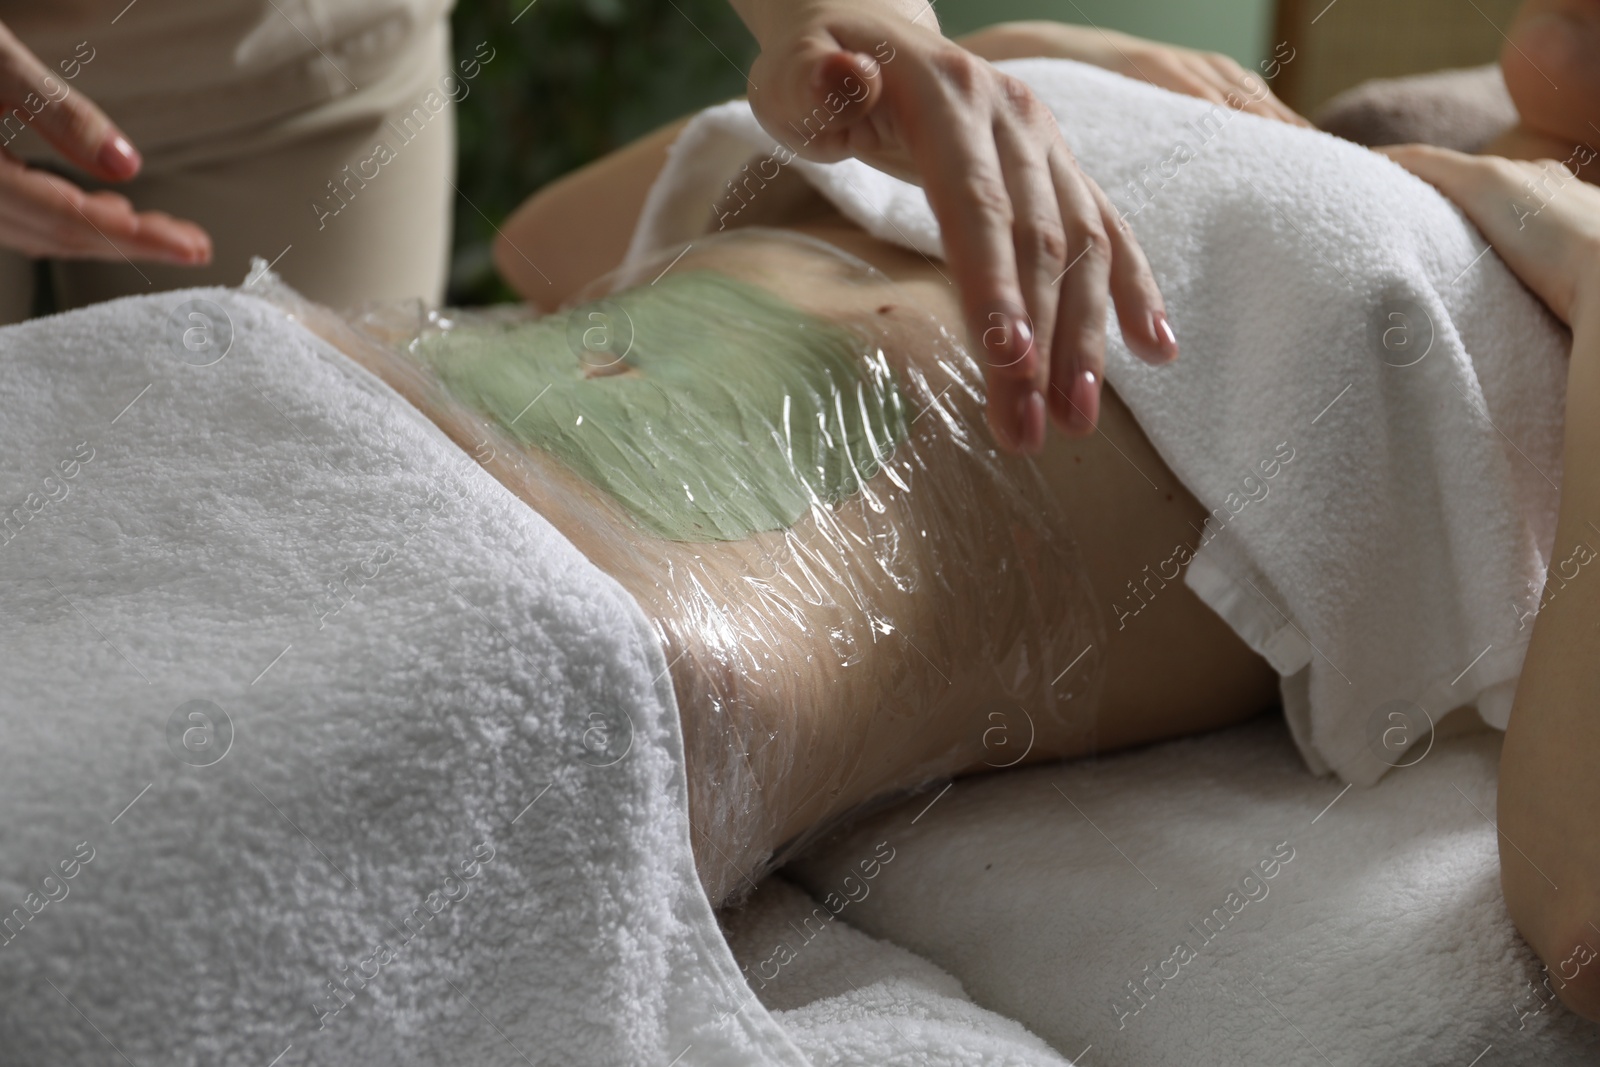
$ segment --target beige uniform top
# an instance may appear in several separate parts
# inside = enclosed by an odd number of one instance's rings
[[[448,38],[447,16],[454,0],[131,0],[0,0],[0,22],[4,22],[70,90],[84,93],[110,115],[145,156],[147,172],[259,150],[349,121],[379,115],[433,87]],[[33,159],[52,155],[31,138],[21,153]]]

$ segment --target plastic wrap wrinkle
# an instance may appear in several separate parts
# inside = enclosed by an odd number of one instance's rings
[[[435,312],[397,303],[335,315],[268,283],[268,294],[389,383],[631,592],[652,620],[666,652],[684,730],[696,865],[714,903],[735,898],[814,833],[882,794],[966,770],[1020,763],[1040,738],[1092,733],[1102,626],[1062,516],[1030,463],[995,451],[983,423],[981,371],[960,343],[881,273],[822,241],[782,231],[748,229],[697,241],[626,278],[603,278],[574,307],[541,317],[526,308]],[[1087,669],[1060,676],[1088,648]]]

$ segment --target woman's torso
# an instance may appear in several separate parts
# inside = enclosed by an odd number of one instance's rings
[[[791,224],[786,235],[757,231],[699,243],[669,271],[713,270],[756,282],[807,311],[875,334],[907,387],[908,438],[862,494],[804,517],[788,530],[763,532],[738,540],[667,542],[641,529],[622,508],[539,449],[509,454],[403,358],[377,352],[364,360],[635,595],[666,637],[691,757],[705,767],[724,754],[729,705],[741,701],[827,772],[830,787],[811,804],[792,804],[800,828],[867,799],[883,788],[869,768],[911,744],[937,773],[996,765],[985,710],[1011,719],[1005,761],[1021,756],[1019,710],[1027,710],[1028,760],[1108,750],[1233,722],[1272,703],[1272,672],[1178,581],[1165,582],[1152,610],[1123,632],[1102,609],[1197,535],[1206,513],[1166,468],[1124,406],[1108,395],[1099,433],[1081,442],[1054,435],[1036,465],[997,453],[983,423],[974,367],[951,349],[960,319],[955,294],[926,260],[880,243],[825,212]],[[817,240],[865,261],[879,273],[867,276]]]

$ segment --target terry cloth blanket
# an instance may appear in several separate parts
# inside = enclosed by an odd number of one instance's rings
[[[1288,721],[1309,766],[1364,784],[1377,780],[1423,730],[1389,731],[1397,713],[1417,727],[1455,707],[1475,703],[1486,722],[1503,729],[1552,547],[1560,466],[1566,335],[1446,199],[1384,158],[1329,135],[1251,116],[1066,61],[1035,59],[999,64],[1028,83],[1064,124],[1067,141],[1136,231],[1164,292],[1184,354],[1173,366],[1150,368],[1132,357],[1113,328],[1106,374],[1169,465],[1212,513],[1184,580],[1280,673]],[[740,196],[758,198],[773,161],[791,160],[740,100],[705,111],[684,129],[647,201],[629,253],[632,263],[701,233],[733,177]],[[831,165],[790,162],[849,219],[884,240],[940,256],[938,229],[921,190],[853,160]],[[1146,598],[1177,577],[1189,550],[1178,545],[1109,606],[1112,630],[1135,625]],[[1587,548],[1559,545],[1561,562]]]
[[[44,1067],[114,1063],[348,1067],[418,1065],[805,1065],[805,1056],[753,996],[721,935],[692,867],[677,711],[659,645],[636,603],[391,390],[265,302],[230,290],[199,290],[119,301],[0,331],[0,777],[0,1063]],[[950,1049],[925,1040],[918,1063],[1059,1063],[1042,1043],[974,1006],[897,955],[864,986],[869,1008],[884,975],[908,974],[893,1002],[969,1035]],[[831,1062],[873,1064],[883,1026],[856,1012],[866,1051]],[[988,1031],[1003,1035],[992,1057],[973,1053]],[[856,956],[877,944],[856,934]],[[789,1026],[806,1040],[807,1016]]]
[[[959,977],[976,1002],[1016,1018],[1084,1067],[1234,1067],[1272,1064],[1389,1067],[1584,1067],[1600,1061],[1600,1028],[1570,1013],[1555,997],[1562,980],[1597,962],[1580,954],[1547,970],[1519,937],[1506,914],[1499,886],[1495,817],[1499,735],[1489,731],[1444,740],[1367,791],[1307,776],[1281,723],[1270,716],[1231,730],[1101,760],[1049,765],[956,781],[946,793],[918,796],[822,843],[785,875],[820,898],[851,880],[859,892],[845,914],[855,927],[921,954]],[[861,884],[860,859],[887,841],[895,857],[870,884]]]

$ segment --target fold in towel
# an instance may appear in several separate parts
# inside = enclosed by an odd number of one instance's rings
[[[1280,673],[1289,725],[1310,767],[1369,784],[1398,762],[1444,712],[1473,703],[1487,723],[1503,729],[1552,548],[1559,482],[1567,336],[1450,203],[1396,165],[1343,140],[1170,93],[1072,62],[1036,59],[1001,63],[1051,106],[1079,160],[1124,213],[1151,261],[1184,353],[1175,365],[1151,368],[1133,358],[1113,328],[1106,375],[1169,465],[1212,513],[1184,580]],[[709,109],[684,129],[647,201],[630,249],[629,262],[701,234],[731,178],[756,197],[773,161],[796,169],[847,217],[878,238],[931,255],[942,255],[937,226],[921,190],[853,160],[827,166],[793,159],[738,101]],[[1108,626],[1137,626],[1138,593],[1132,586]]]
[[[889,942],[875,940],[848,925],[825,901],[839,898],[835,889],[812,899],[777,875],[765,879],[749,900],[726,917],[729,945],[742,964],[752,989],[815,1066],[906,1064],[921,1067],[1070,1067],[1069,1061],[1015,1021],[976,1005],[956,979],[927,960]],[[849,892],[867,894],[859,865],[840,879]]]

